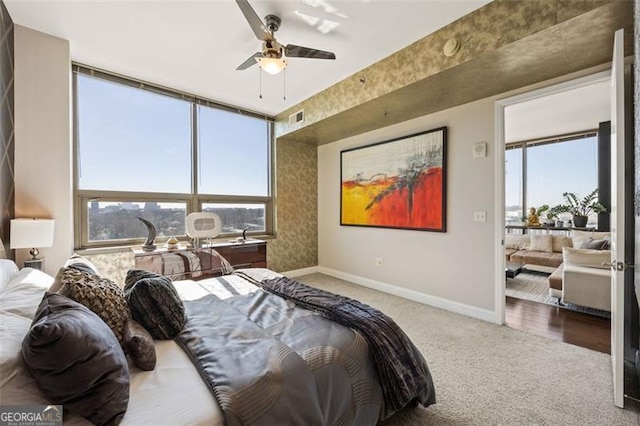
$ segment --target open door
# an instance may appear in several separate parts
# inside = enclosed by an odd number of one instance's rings
[[[611,348],[614,396],[614,404],[619,407],[624,407],[624,302],[625,236],[625,128],[624,93],[624,47],[623,30],[618,30],[615,34],[613,53],[611,87],[611,213],[610,217],[611,241],[611,266],[612,270],[611,291]]]

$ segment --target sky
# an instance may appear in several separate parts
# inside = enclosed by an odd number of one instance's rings
[[[562,193],[567,192],[575,192],[580,199],[597,188],[597,137],[591,137],[567,142],[543,145],[527,149],[527,208],[533,206],[537,208],[546,203],[551,207],[563,202]],[[506,206],[520,205],[522,196],[521,169],[522,165],[521,156],[521,150],[507,150],[505,154],[505,202]]]
[[[146,192],[191,193],[191,103],[162,95],[83,75],[78,75],[79,171],[79,189]],[[269,190],[269,130],[267,121],[199,105],[200,156],[198,164],[202,172],[199,181],[199,193],[223,195],[243,195],[266,196]]]

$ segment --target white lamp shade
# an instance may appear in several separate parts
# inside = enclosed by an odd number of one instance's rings
[[[54,239],[54,230],[55,220],[51,219],[22,218],[11,220],[10,235],[10,248],[14,249],[27,248],[33,248],[52,247]]]

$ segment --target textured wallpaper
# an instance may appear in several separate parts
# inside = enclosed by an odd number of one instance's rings
[[[0,87],[1,93],[0,116],[0,239],[3,243],[8,257],[12,257],[13,252],[9,250],[9,231],[10,219],[14,217],[15,212],[14,157],[14,47],[14,28],[12,20],[4,4],[0,1]]]
[[[277,143],[276,151],[277,167],[277,176],[276,180],[277,190],[277,239],[269,240],[267,251],[269,268],[281,272],[309,267],[317,266],[317,147],[289,141]]]

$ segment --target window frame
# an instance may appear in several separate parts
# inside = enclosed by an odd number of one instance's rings
[[[265,204],[265,231],[253,231],[246,234],[256,237],[270,237],[276,235],[275,156],[274,117],[264,115],[223,104],[193,95],[83,65],[72,62],[73,98],[73,200],[74,222],[74,245],[76,249],[107,248],[138,245],[144,243],[144,238],[134,238],[100,241],[89,241],[88,228],[89,217],[88,212],[89,203],[93,201],[112,202],[186,202],[186,214],[202,211],[202,203],[249,204]],[[191,193],[140,192],[126,191],[79,190],[79,167],[80,155],[79,142],[78,78],[80,74],[164,95],[189,101],[191,106]],[[198,158],[198,106],[212,107],[265,120],[267,124],[268,160],[267,170],[268,178],[268,195],[261,196],[198,194],[199,163]],[[240,235],[240,233],[226,233],[219,236],[223,238],[230,238]],[[186,240],[187,236],[175,236],[179,239]]]

